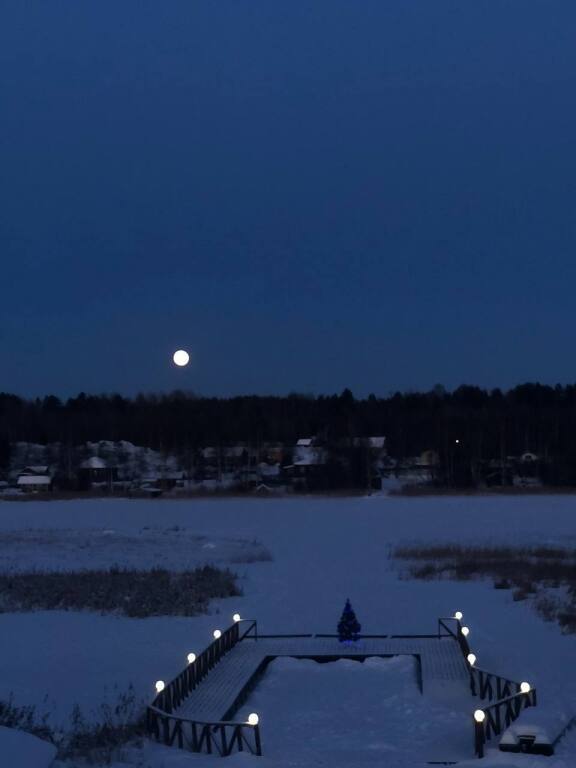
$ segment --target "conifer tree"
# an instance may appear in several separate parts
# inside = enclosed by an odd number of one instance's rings
[[[356,641],[361,630],[361,626],[357,619],[349,599],[347,599],[344,609],[337,627],[339,639],[340,642],[345,642]]]

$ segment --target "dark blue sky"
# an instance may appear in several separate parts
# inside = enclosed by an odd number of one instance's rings
[[[508,387],[525,380],[576,381],[574,354],[576,263],[576,5],[574,0],[321,0],[297,3],[274,0],[49,0],[0,0],[0,389],[24,394],[190,389],[203,394],[333,392],[348,386],[359,395],[464,383]],[[174,370],[169,358],[176,347],[187,347],[194,360],[187,370]]]

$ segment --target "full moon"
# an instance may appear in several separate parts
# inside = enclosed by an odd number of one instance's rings
[[[190,357],[188,353],[184,350],[177,350],[173,356],[173,362],[178,366],[182,367],[186,366],[189,362]]]

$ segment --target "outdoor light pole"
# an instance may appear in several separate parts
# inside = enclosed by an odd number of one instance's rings
[[[482,758],[484,755],[485,731],[484,723],[486,716],[485,711],[478,709],[474,712],[475,740],[475,749],[477,757]]]

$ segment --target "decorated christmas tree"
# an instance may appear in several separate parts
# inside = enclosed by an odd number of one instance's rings
[[[361,626],[357,619],[349,599],[347,599],[343,612],[337,627],[339,639],[340,642],[347,642],[356,641],[361,630]]]

